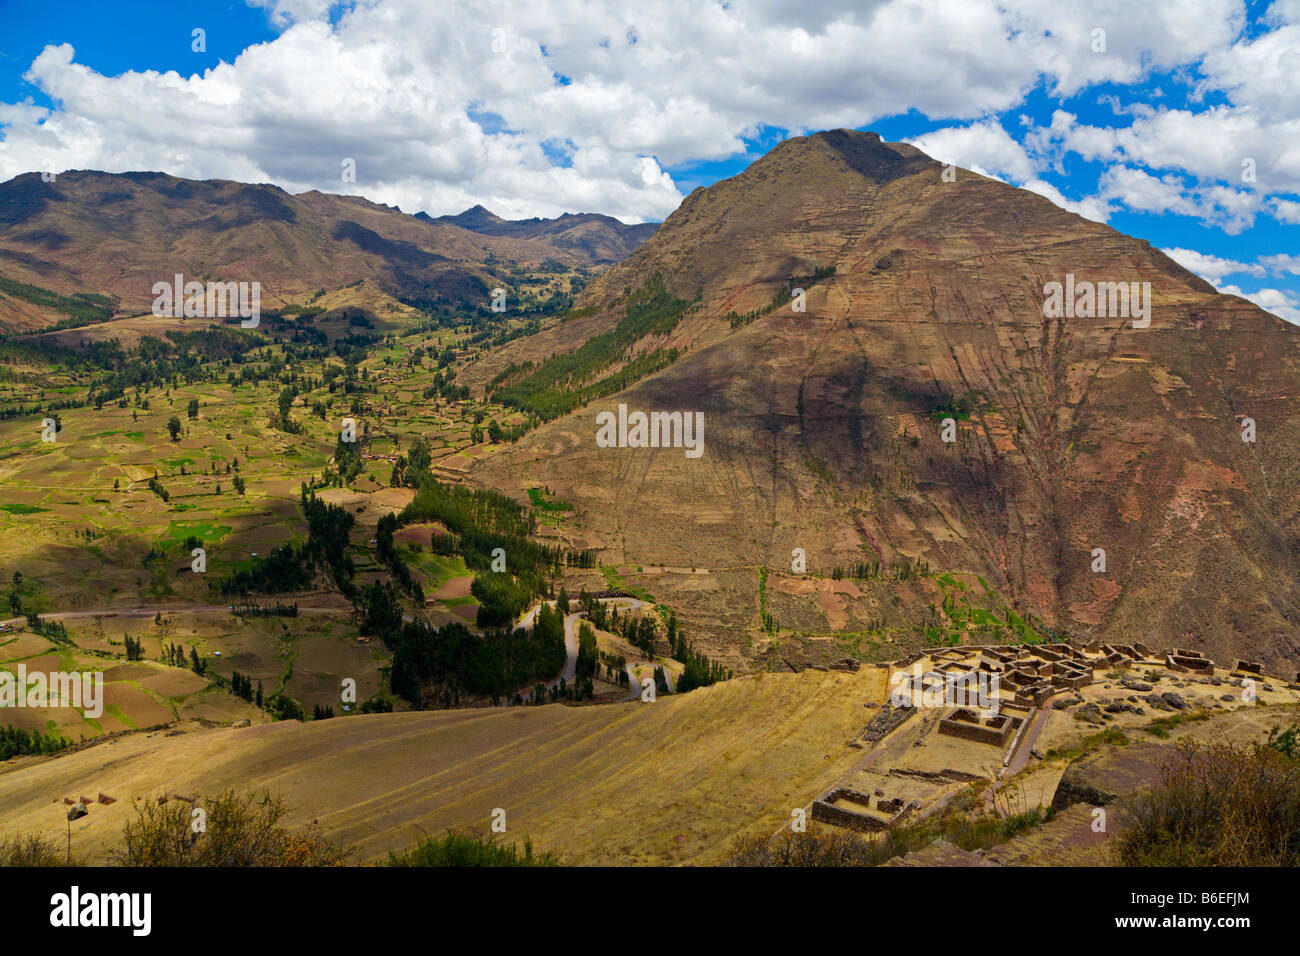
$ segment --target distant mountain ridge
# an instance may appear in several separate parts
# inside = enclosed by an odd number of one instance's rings
[[[33,172],[0,184],[0,276],[67,296],[83,293],[113,295],[123,312],[146,312],[154,283],[179,273],[203,280],[261,282],[263,307],[300,301],[306,296],[367,280],[390,295],[473,303],[485,301],[489,287],[504,283],[501,270],[511,264],[532,269],[547,261],[571,269],[599,269],[631,251],[655,226],[626,226],[608,217],[588,215],[514,223],[477,216],[490,230],[403,212],[359,197],[309,191],[295,196],[275,186],[218,180],[194,181],[154,172],[109,173],[68,170],[49,183]],[[0,292],[0,322],[11,328],[37,328],[57,320],[58,313]]]
[[[626,224],[612,217],[593,213],[565,214],[552,219],[533,218],[522,220],[504,220],[479,204],[461,213],[433,218],[422,212],[415,216],[428,222],[454,226],[485,235],[550,240],[558,246],[590,257],[593,261],[607,263],[621,261],[658,229],[658,223]]]

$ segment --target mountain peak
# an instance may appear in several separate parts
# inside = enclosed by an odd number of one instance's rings
[[[495,227],[507,222],[480,204],[476,204],[460,214],[438,217],[435,221],[458,226],[475,231],[480,231],[486,227]]]
[[[841,128],[819,132],[803,137],[797,137],[784,141],[750,168],[761,168],[760,163],[786,169],[791,173],[806,176],[809,161],[819,165],[826,162],[845,167],[875,184],[881,184],[910,175],[936,161],[909,144],[885,141],[877,132]]]
[[[592,281],[575,304],[588,324],[557,326],[475,368],[482,380],[629,326],[634,304],[678,305],[680,314],[624,353],[657,357],[662,366],[629,385],[625,366],[611,363],[608,378],[560,364],[531,371],[553,409],[567,380],[581,397],[606,394],[475,473],[487,483],[526,472],[534,484],[563,489],[617,487],[627,480],[628,460],[593,443],[568,440],[615,403],[634,409],[700,409],[710,420],[709,476],[685,479],[676,456],[648,457],[637,473],[637,496],[588,501],[584,531],[668,566],[776,566],[797,546],[832,570],[866,560],[959,570],[1007,603],[997,619],[953,617],[953,640],[980,643],[1032,619],[1041,634],[1200,647],[1217,659],[1246,655],[1280,668],[1295,657],[1293,609],[1297,604],[1294,539],[1272,533],[1295,508],[1267,484],[1297,467],[1285,440],[1261,466],[1238,432],[1246,416],[1267,415],[1271,428],[1292,436],[1300,417],[1276,396],[1294,395],[1300,381],[1300,335],[1280,319],[1215,290],[1143,242],[1067,211],[1039,195],[962,168],[944,177],[944,166],[913,147],[859,131],[834,130],[785,141],[737,175],[692,193],[636,253]],[[821,600],[814,588],[782,593],[782,616],[845,632],[879,627],[882,601],[865,587],[851,599]],[[1232,574],[1244,579],[1268,567],[1248,613],[1200,598]],[[1044,302],[1052,282],[1086,290],[1086,310],[1054,318]],[[644,521],[648,503],[686,500],[697,520]],[[1098,572],[1095,548],[1130,562],[1122,578]],[[1204,515],[1194,534],[1185,529],[1188,515]],[[933,626],[908,622],[899,634]]]

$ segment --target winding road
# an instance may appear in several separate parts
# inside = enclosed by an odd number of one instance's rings
[[[569,686],[576,676],[576,665],[578,650],[577,622],[585,617],[585,611],[578,611],[566,615],[564,621],[564,633],[566,649],[566,661],[560,676],[544,686],[547,692],[559,685],[561,678]],[[515,626],[521,628],[532,627],[543,603],[553,607],[557,604],[555,600],[539,603],[523,615]],[[644,606],[644,602],[629,597],[598,598],[603,603],[625,602],[622,606],[629,610],[638,609]],[[637,696],[641,692],[635,678],[632,683],[637,686]],[[632,673],[629,664],[628,673]]]

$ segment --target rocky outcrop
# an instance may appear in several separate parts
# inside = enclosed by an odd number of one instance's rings
[[[1104,806],[1116,800],[1119,796],[1156,785],[1160,779],[1160,768],[1166,748],[1157,744],[1134,743],[1123,746],[1108,747],[1080,758],[1070,765],[1063,775],[1053,798],[1052,806],[1059,811],[1080,802],[1095,806]]]

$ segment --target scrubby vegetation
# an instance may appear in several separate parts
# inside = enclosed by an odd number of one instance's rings
[[[0,292],[38,305],[56,310],[67,316],[50,328],[57,329],[75,328],[88,324],[105,321],[113,316],[115,304],[113,299],[105,295],[82,293],[65,296],[46,289],[0,276]]]
[[[445,836],[428,838],[402,854],[390,853],[387,865],[397,867],[551,867],[560,865],[560,859],[552,853],[535,853],[531,840],[526,838],[521,851],[515,844],[503,845],[490,838],[449,832]]]
[[[282,800],[269,793],[238,792],[231,790],[200,802],[152,797],[136,802],[136,818],[124,826],[122,846],[113,854],[116,861],[127,866],[167,866],[282,867],[342,865],[344,852],[327,842],[312,827],[295,833],[279,825],[287,810]],[[203,811],[201,828],[195,809]]]
[[[1294,726],[1284,730],[1275,728],[1265,741],[1250,744],[1182,742],[1171,749],[1171,756],[1161,768],[1161,784],[1155,788],[1129,797],[1120,803],[1121,832],[1116,836],[1116,860],[1123,866],[1300,866],[1300,729]]]
[[[748,324],[759,318],[767,315],[791,302],[795,289],[801,289],[805,291],[821,281],[834,275],[836,270],[834,265],[826,267],[814,267],[814,271],[810,275],[793,277],[776,293],[769,304],[743,314],[732,311],[728,313],[729,326],[733,330]]]
[[[40,835],[18,835],[10,837],[0,838],[0,867],[45,867],[62,866],[69,862],[65,849],[59,846],[55,841]]]

